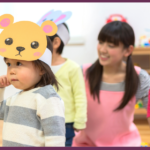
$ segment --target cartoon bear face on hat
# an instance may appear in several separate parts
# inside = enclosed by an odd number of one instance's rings
[[[0,16],[0,28],[3,29],[5,29],[1,32],[0,37],[0,55],[4,57],[12,59],[16,59],[30,61],[36,60],[40,58],[44,53],[46,49],[47,45],[47,40],[46,36],[52,36],[56,34],[57,32],[57,27],[55,23],[51,21],[47,21],[43,22],[41,26],[37,25],[37,24],[30,21],[21,21],[14,23],[14,19],[12,15],[8,14],[3,14],[5,15]]]

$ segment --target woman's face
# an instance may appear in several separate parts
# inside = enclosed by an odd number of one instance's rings
[[[126,49],[124,49],[124,45],[121,43],[120,42],[118,46],[117,46],[112,43],[99,41],[98,45],[97,46],[98,55],[100,63],[103,66],[110,66],[115,65],[122,62],[123,59],[126,55]]]

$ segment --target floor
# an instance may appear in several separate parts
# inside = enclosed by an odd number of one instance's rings
[[[144,142],[148,143],[149,147],[150,145],[150,125],[149,127],[148,123],[146,119],[136,119],[134,122],[136,125],[138,129],[141,136],[142,142]]]
[[[149,145],[150,147],[150,127],[147,122],[146,117],[145,119],[141,119],[137,118],[139,119],[135,119],[135,121],[134,121],[139,131],[141,136],[142,142],[147,142]],[[2,133],[3,121],[0,121],[0,146],[2,146]]]

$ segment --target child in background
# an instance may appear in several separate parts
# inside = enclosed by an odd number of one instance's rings
[[[7,14],[0,17],[0,21],[1,23],[0,28],[4,29],[0,35],[0,53],[4,58],[4,60],[7,65],[7,76],[5,75],[0,77],[0,119],[4,120],[3,129],[3,146],[10,147],[43,146],[65,146],[65,129],[64,106],[63,102],[52,86],[56,86],[58,89],[58,83],[54,75],[51,70],[52,48],[52,44],[50,40],[46,35],[50,36],[57,32],[57,26],[51,21],[44,22],[40,27],[36,24],[32,22],[28,21],[22,21],[13,23],[14,17]],[[5,87],[9,86],[11,83],[16,89],[21,89],[22,91],[12,96],[5,100],[3,100],[3,96]],[[52,27],[52,30],[49,30],[49,27]]]
[[[86,98],[84,81],[81,69],[79,65],[73,61],[67,58],[63,58],[61,55],[63,51],[64,46],[66,45],[68,41],[63,41],[63,37],[61,40],[61,36],[69,36],[69,31],[67,26],[64,22],[63,24],[59,25],[57,34],[51,37],[50,38],[53,44],[52,66],[52,70],[55,75],[56,76],[58,81],[62,86],[63,87],[59,86],[59,90],[58,93],[61,97],[64,102],[65,106],[65,111],[66,131],[66,146],[71,146],[72,144],[72,140],[75,134],[74,135],[74,130],[78,132],[86,127],[86,123],[87,119],[86,117],[87,107],[86,108],[87,104]],[[65,31],[64,35],[59,36],[59,30],[65,30]]]
[[[134,118],[134,107],[137,100],[142,99],[145,108],[147,109],[148,97],[148,91],[150,87],[150,78],[147,72],[142,69],[138,67],[134,67],[131,56],[134,49],[134,45],[135,39],[134,32],[131,26],[127,23],[118,21],[114,21],[105,25],[101,30],[98,36],[98,40],[99,42],[97,48],[98,54],[98,58],[94,64],[90,65],[84,65],[83,70],[86,87],[86,91],[88,103],[87,108],[87,124],[86,128],[78,133],[75,137],[73,141],[73,146],[133,146],[141,146],[141,139],[138,130],[133,122]],[[124,61],[125,58],[126,64]]]
[[[85,128],[86,127],[87,115],[87,103],[86,98],[84,81],[81,69],[79,65],[70,59],[64,58],[61,56],[63,51],[64,46],[67,44],[70,38],[69,31],[67,26],[64,22],[70,17],[72,13],[70,12],[66,12],[62,13],[61,11],[55,11],[51,10],[38,22],[39,26],[43,21],[47,20],[51,20],[53,21],[57,24],[58,30],[56,35],[48,37],[51,39],[53,45],[52,66],[52,70],[61,86],[59,86],[59,90],[58,93],[61,97],[64,102],[65,106],[65,112],[66,132],[66,141],[65,146],[71,146],[72,144],[73,137],[75,136],[74,131],[79,131]]]

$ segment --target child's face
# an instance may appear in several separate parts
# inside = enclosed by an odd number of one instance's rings
[[[29,90],[33,88],[34,88],[34,87],[40,80],[42,76],[42,72],[36,67],[34,65],[31,61],[25,61],[21,60],[9,59],[7,58],[5,62],[6,62],[7,66],[7,76],[9,81],[15,88],[25,90]]]
[[[127,56],[126,51],[124,48],[123,44],[121,43],[120,42],[118,46],[115,46],[114,44],[106,42],[103,42],[99,41],[97,48],[99,59],[100,62],[102,66],[110,66],[115,65],[122,62],[123,58]]]
[[[57,51],[61,44],[61,39],[59,37],[55,37],[52,43],[53,45],[53,54],[56,54],[57,53],[58,55]]]

